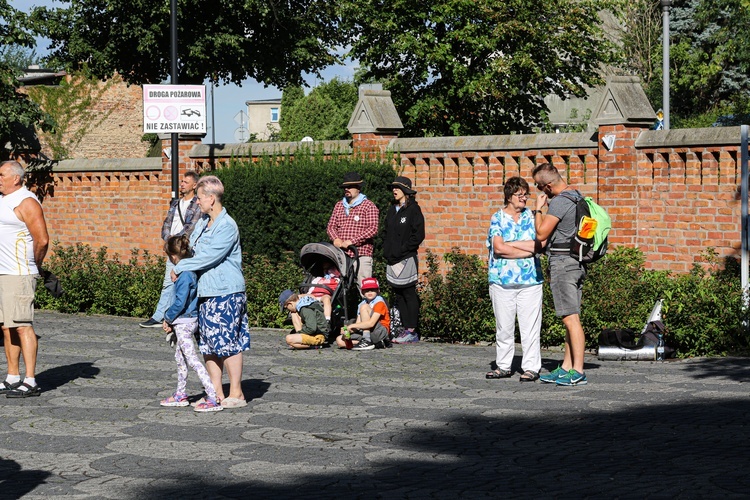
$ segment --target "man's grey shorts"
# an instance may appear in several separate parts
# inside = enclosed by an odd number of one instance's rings
[[[14,275],[0,275],[0,322],[4,327],[13,328],[20,326],[27,326],[33,324],[34,312],[34,296],[37,283],[37,275],[26,275],[22,276]]]
[[[549,257],[550,273],[550,285],[555,308],[556,316],[563,317],[574,314],[580,314],[583,283],[586,273],[585,266],[568,255],[553,255]]]

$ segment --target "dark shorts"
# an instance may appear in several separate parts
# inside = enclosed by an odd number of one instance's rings
[[[574,259],[566,255],[556,256],[554,255],[549,258],[550,272],[550,285],[554,303],[556,316],[563,317],[574,314],[580,314],[583,283],[586,275],[586,271],[585,266]]]

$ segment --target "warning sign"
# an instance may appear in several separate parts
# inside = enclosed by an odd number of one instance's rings
[[[143,101],[144,133],[167,133],[206,134],[206,88],[202,85],[143,85]]]

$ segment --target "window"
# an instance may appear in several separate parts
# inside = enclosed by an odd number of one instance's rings
[[[278,107],[274,107],[270,109],[271,122],[275,122],[274,123],[279,121],[279,109]]]

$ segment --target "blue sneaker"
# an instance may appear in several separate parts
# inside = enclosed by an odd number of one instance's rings
[[[407,334],[402,337],[398,337],[391,342],[402,345],[405,344],[419,343],[419,336],[415,333],[412,332]]]
[[[555,382],[556,384],[562,386],[567,386],[586,385],[587,383],[586,375],[584,373],[580,373],[573,369],[570,369],[567,374],[559,378]]]
[[[558,365],[558,367],[552,371],[546,374],[540,376],[539,380],[544,383],[555,383],[557,379],[565,376],[569,373],[566,370],[562,369],[561,365]]]

